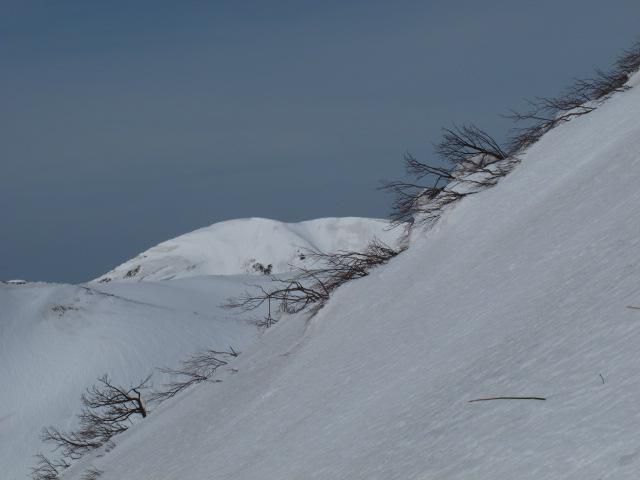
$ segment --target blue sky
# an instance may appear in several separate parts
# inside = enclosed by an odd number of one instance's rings
[[[344,1],[199,1],[0,1],[0,278],[80,282],[94,277],[160,241],[221,220],[258,215],[292,222],[322,216],[386,216],[391,199],[376,189],[380,180],[402,176],[402,156],[407,150],[426,160],[442,126],[471,121],[502,138],[511,124],[499,116],[531,96],[556,94],[574,77],[587,75],[596,67],[607,67],[619,52],[639,37],[640,1],[605,1]]]

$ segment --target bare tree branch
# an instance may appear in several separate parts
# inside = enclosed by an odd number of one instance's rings
[[[71,465],[63,459],[56,461],[50,459],[41,453],[34,455],[37,459],[36,465],[31,468],[31,476],[33,480],[59,480],[60,478],[61,472]]]
[[[79,426],[77,430],[67,432],[54,427],[47,427],[43,429],[41,436],[43,441],[53,443],[64,459],[77,460],[87,453],[100,447],[109,441],[115,435],[128,429],[131,423],[131,417],[135,415],[146,417],[148,412],[141,394],[141,390],[147,389],[150,375],[134,387],[128,389],[113,384],[108,375],[104,375],[98,379],[98,384],[91,386],[81,397],[83,408],[78,416]]]
[[[593,77],[582,79],[576,79],[573,84],[561,95],[557,97],[539,97],[529,103],[530,107],[529,111],[519,112],[513,111],[505,116],[517,122],[526,126],[514,128],[509,144],[509,150],[511,154],[515,154],[527,148],[536,142],[546,133],[560,124],[594,111],[598,105],[615,93],[626,91],[630,88],[627,84],[629,76],[640,69],[640,41],[630,49],[624,52],[614,64],[610,71],[596,70]]]
[[[394,249],[377,240],[373,240],[363,252],[341,251],[334,253],[327,253],[316,250],[307,250],[304,255],[312,260],[315,268],[298,267],[294,278],[282,279],[272,277],[272,281],[276,286],[270,289],[266,289],[262,286],[255,286],[254,291],[247,292],[241,297],[228,299],[224,307],[249,311],[257,309],[266,303],[270,307],[272,301],[282,313],[295,313],[311,308],[318,309],[327,301],[334,290],[348,281],[366,276],[373,267],[386,263],[403,249]],[[266,327],[276,322],[268,312]]]
[[[455,126],[451,129],[445,127],[442,141],[435,146],[436,153],[443,159],[459,168],[469,169],[476,172],[477,168],[482,168],[504,159],[509,155],[502,148],[497,141],[486,132],[471,124],[472,125]]]
[[[429,225],[438,220],[445,208],[466,196],[496,185],[498,179],[507,174],[519,160],[514,156],[510,156],[490,134],[473,125],[463,125],[444,130],[442,140],[435,146],[435,150],[443,163],[450,167],[438,166],[420,162],[410,155],[405,155],[405,166],[407,173],[415,178],[416,182],[395,181],[384,183],[381,188],[393,194],[394,198],[391,215],[392,224],[396,226],[404,224],[410,226],[417,220],[421,223]]]
[[[629,76],[636,72],[640,69],[640,41],[637,41],[632,47],[624,51],[622,55],[618,58],[615,64],[615,69],[628,75]]]
[[[221,366],[227,365],[230,359],[237,357],[240,352],[236,351],[233,347],[229,347],[229,351],[218,351],[209,349],[195,354],[186,360],[182,362],[180,367],[176,369],[166,368],[159,368],[159,371],[165,374],[172,375],[175,379],[163,385],[163,390],[154,393],[149,397],[153,401],[163,401],[176,395],[192,385],[209,380]]]

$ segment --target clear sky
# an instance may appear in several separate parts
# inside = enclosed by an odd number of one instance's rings
[[[408,150],[424,159],[431,154],[431,144],[439,138],[441,126],[471,121],[502,138],[511,125],[499,115],[531,96],[557,94],[573,77],[588,75],[595,67],[608,67],[617,54],[640,36],[640,4],[639,0],[435,1],[182,1],[0,0],[0,278],[77,282],[91,279],[160,241],[221,220],[259,215],[291,222],[323,216],[386,216],[391,199],[376,189],[380,180],[402,177],[402,155]]]

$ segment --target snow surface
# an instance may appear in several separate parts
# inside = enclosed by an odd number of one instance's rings
[[[49,449],[38,439],[43,426],[69,427],[80,408],[80,394],[106,372],[116,383],[134,384],[154,371],[154,367],[175,366],[191,352],[205,348],[225,349],[232,345],[240,351],[257,336],[257,327],[220,308],[226,297],[244,290],[246,278],[232,277],[224,278],[206,277],[159,284],[152,282],[126,285],[126,290],[116,283],[89,287],[51,284],[0,285],[0,386],[0,480],[25,479],[35,453]],[[154,380],[161,381],[161,376],[155,371]]]
[[[390,230],[388,222],[384,220],[350,217],[340,218],[325,218],[296,223],[287,223],[261,218],[250,218],[220,222],[162,243],[148,250],[97,279],[104,282],[115,279],[135,281],[144,280],[164,280],[189,276],[214,275],[257,274],[252,265],[259,263],[265,266],[272,265],[274,273],[289,272],[295,266],[305,265],[304,251],[312,249],[328,252],[340,250],[363,250],[371,239],[376,238],[390,245],[396,245],[402,232],[398,229]]]
[[[596,111],[555,128],[525,154],[520,165],[496,187],[460,202],[428,233],[416,234],[410,249],[368,277],[345,285],[315,317],[294,316],[283,320],[247,348],[232,366],[239,372],[221,372],[222,383],[202,385],[167,403],[116,440],[116,449],[101,457],[86,457],[64,477],[77,480],[90,464],[104,471],[101,480],[302,479],[636,479],[640,472],[640,311],[626,307],[640,304],[640,91],[636,75],[632,90],[614,96]],[[474,398],[493,396],[546,396],[546,401],[508,400],[467,403]]]
[[[116,384],[134,385],[153,371],[153,383],[157,386],[167,379],[154,369],[158,367],[176,367],[193,352],[208,348],[226,350],[230,346],[241,351],[259,337],[259,331],[255,324],[263,312],[241,316],[220,307],[229,297],[241,295],[249,285],[269,281],[265,276],[230,275],[220,276],[213,273],[238,273],[251,256],[280,265],[296,257],[299,246],[332,250],[360,248],[376,236],[392,243],[399,232],[388,232],[386,223],[380,220],[348,218],[315,220],[298,224],[288,224],[262,219],[239,220],[211,226],[166,242],[118,268],[111,274],[114,281],[73,286],[18,281],[0,282],[0,448],[0,480],[25,479],[38,451],[49,453],[49,446],[42,443],[39,437],[43,426],[73,427],[76,414],[80,411],[80,395],[102,375],[108,373]],[[141,265],[139,280],[144,277],[144,283],[119,281],[118,274]]]

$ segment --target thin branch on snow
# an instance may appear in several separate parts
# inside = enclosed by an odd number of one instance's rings
[[[536,397],[516,396],[501,396],[497,397],[480,398],[467,401],[470,403],[483,401],[500,400],[533,400],[544,401],[547,399],[543,397]]]

